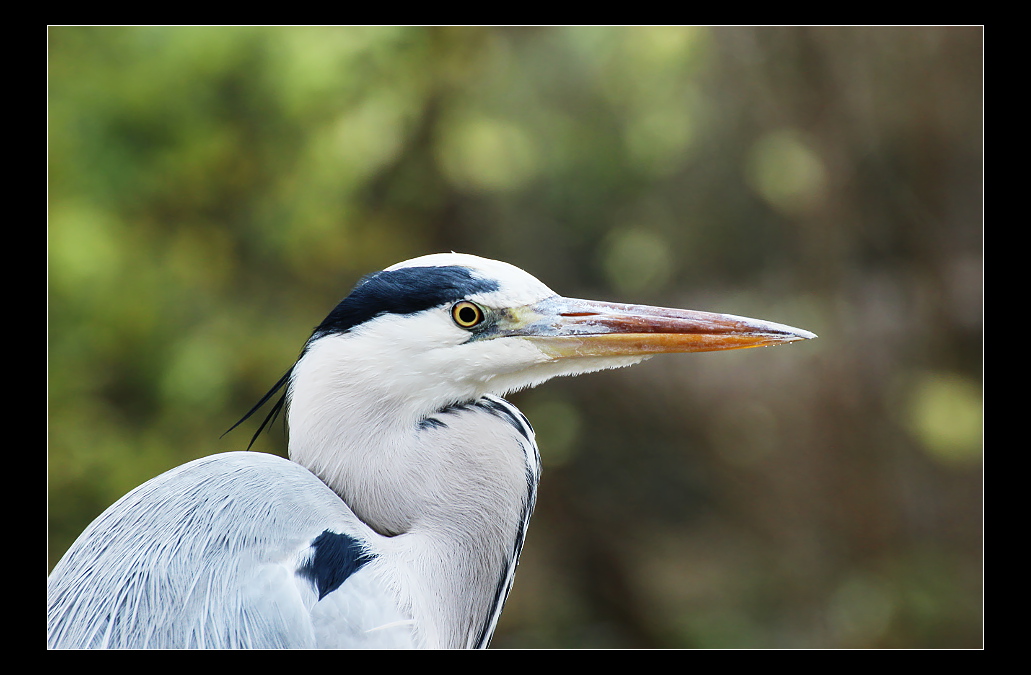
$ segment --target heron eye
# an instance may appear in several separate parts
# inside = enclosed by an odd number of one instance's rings
[[[457,325],[463,328],[471,328],[482,322],[484,318],[483,310],[477,305],[471,302],[466,301],[462,301],[457,303],[453,306],[451,314],[453,319]]]

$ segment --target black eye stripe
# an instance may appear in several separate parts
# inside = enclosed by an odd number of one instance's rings
[[[343,300],[313,333],[312,339],[328,334],[346,332],[354,327],[383,314],[412,314],[459,300],[474,294],[496,291],[500,287],[496,281],[475,276],[468,268],[456,266],[404,268],[372,274],[360,281],[348,297]]]

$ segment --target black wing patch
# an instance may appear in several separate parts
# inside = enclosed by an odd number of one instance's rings
[[[376,557],[366,552],[358,540],[348,535],[336,533],[326,530],[313,540],[311,545],[313,553],[310,559],[297,570],[298,574],[312,582],[319,594],[319,601],[338,588],[352,575]]]

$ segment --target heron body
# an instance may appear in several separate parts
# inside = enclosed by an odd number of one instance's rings
[[[535,498],[540,465],[532,428],[519,411],[499,396],[558,377],[629,365],[655,354],[755,347],[816,337],[797,328],[726,315],[561,298],[534,277],[508,264],[462,254],[434,254],[405,262],[364,278],[313,332],[296,364],[263,402],[285,386],[290,460],[255,452],[234,452],[198,459],[154,478],[117,501],[82,533],[48,579],[48,646],[55,648],[487,647],[511,586]]]

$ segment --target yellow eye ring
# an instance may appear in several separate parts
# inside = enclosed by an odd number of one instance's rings
[[[457,303],[452,307],[451,314],[454,321],[458,326],[468,329],[480,324],[484,319],[484,313],[482,309],[474,303],[467,301],[462,301]]]

